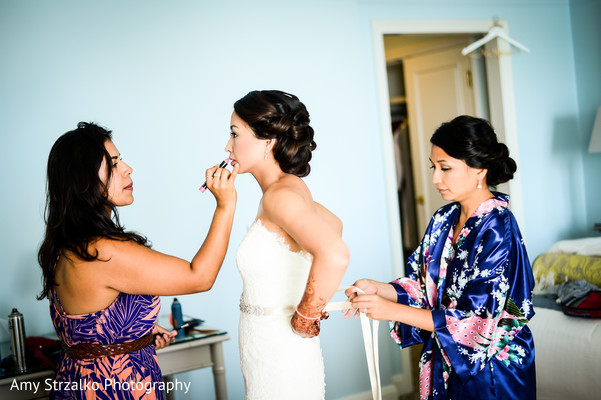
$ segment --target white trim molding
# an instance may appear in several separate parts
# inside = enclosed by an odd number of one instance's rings
[[[389,385],[383,386],[381,391],[382,395],[382,400],[398,400],[399,395],[397,392],[395,385],[391,384]],[[373,396],[371,390],[349,396],[337,399],[340,400],[373,400]]]

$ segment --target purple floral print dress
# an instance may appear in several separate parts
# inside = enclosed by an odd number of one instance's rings
[[[163,382],[154,346],[152,344],[142,349],[126,354],[102,357],[86,360],[72,359],[63,351],[59,360],[50,399],[112,399],[139,400],[164,399]],[[56,331],[62,343],[70,346],[79,343],[91,343],[112,344],[135,340],[152,332],[160,311],[160,300],[158,296],[120,294],[110,306],[103,310],[84,315],[69,315],[65,313],[53,287],[50,298],[50,314]]]

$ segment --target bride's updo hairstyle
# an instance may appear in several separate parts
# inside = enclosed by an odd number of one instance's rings
[[[509,150],[505,144],[499,142],[492,126],[486,120],[466,115],[462,115],[442,124],[431,137],[430,142],[443,150],[451,157],[465,161],[467,165],[473,168],[479,168],[487,169],[486,180],[487,185],[495,187],[512,179],[517,168],[516,162],[509,155]]]
[[[234,103],[234,110],[238,116],[248,124],[258,139],[276,139],[276,143],[273,149],[273,155],[283,172],[289,173],[301,177],[307,176],[310,172],[309,162],[312,157],[312,152],[316,147],[313,128],[309,125],[310,121],[309,114],[304,104],[294,95],[276,90],[266,90],[262,91],[252,91]]]

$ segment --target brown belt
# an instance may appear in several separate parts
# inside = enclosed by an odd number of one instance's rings
[[[153,334],[149,334],[133,341],[111,344],[89,343],[80,343],[70,346],[63,344],[63,348],[68,356],[73,359],[91,359],[108,356],[112,356],[130,353],[144,348],[150,345],[153,341]]]

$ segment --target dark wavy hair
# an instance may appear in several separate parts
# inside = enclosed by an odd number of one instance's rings
[[[311,169],[309,163],[312,157],[312,152],[316,147],[313,128],[309,125],[310,121],[309,114],[304,104],[294,95],[279,90],[265,90],[261,91],[252,91],[242,98],[234,103],[235,113],[250,126],[257,138],[264,139],[277,139],[273,152],[275,158],[283,172],[303,177],[308,175]]]
[[[487,169],[486,180],[487,185],[495,187],[512,179],[517,169],[516,163],[509,155],[509,149],[505,144],[499,143],[494,130],[488,121],[483,119],[465,115],[461,115],[448,122],[443,123],[435,132],[430,139],[431,143],[441,148],[451,157],[465,161],[467,165],[473,168],[479,168]]]
[[[67,132],[58,138],[50,151],[47,167],[47,176],[45,218],[46,228],[44,238],[38,252],[38,260],[43,272],[43,289],[37,300],[48,297],[54,283],[54,267],[60,250],[69,250],[82,259],[87,261],[98,260],[98,251],[90,249],[90,243],[101,237],[117,240],[131,240],[148,247],[147,239],[139,234],[125,231],[120,223],[116,206],[108,200],[108,184],[112,176],[111,157],[105,147],[105,142],[113,139],[111,131],[92,123],[80,122],[75,130]],[[107,184],[103,183],[99,177],[99,172],[103,159],[107,162]]]

